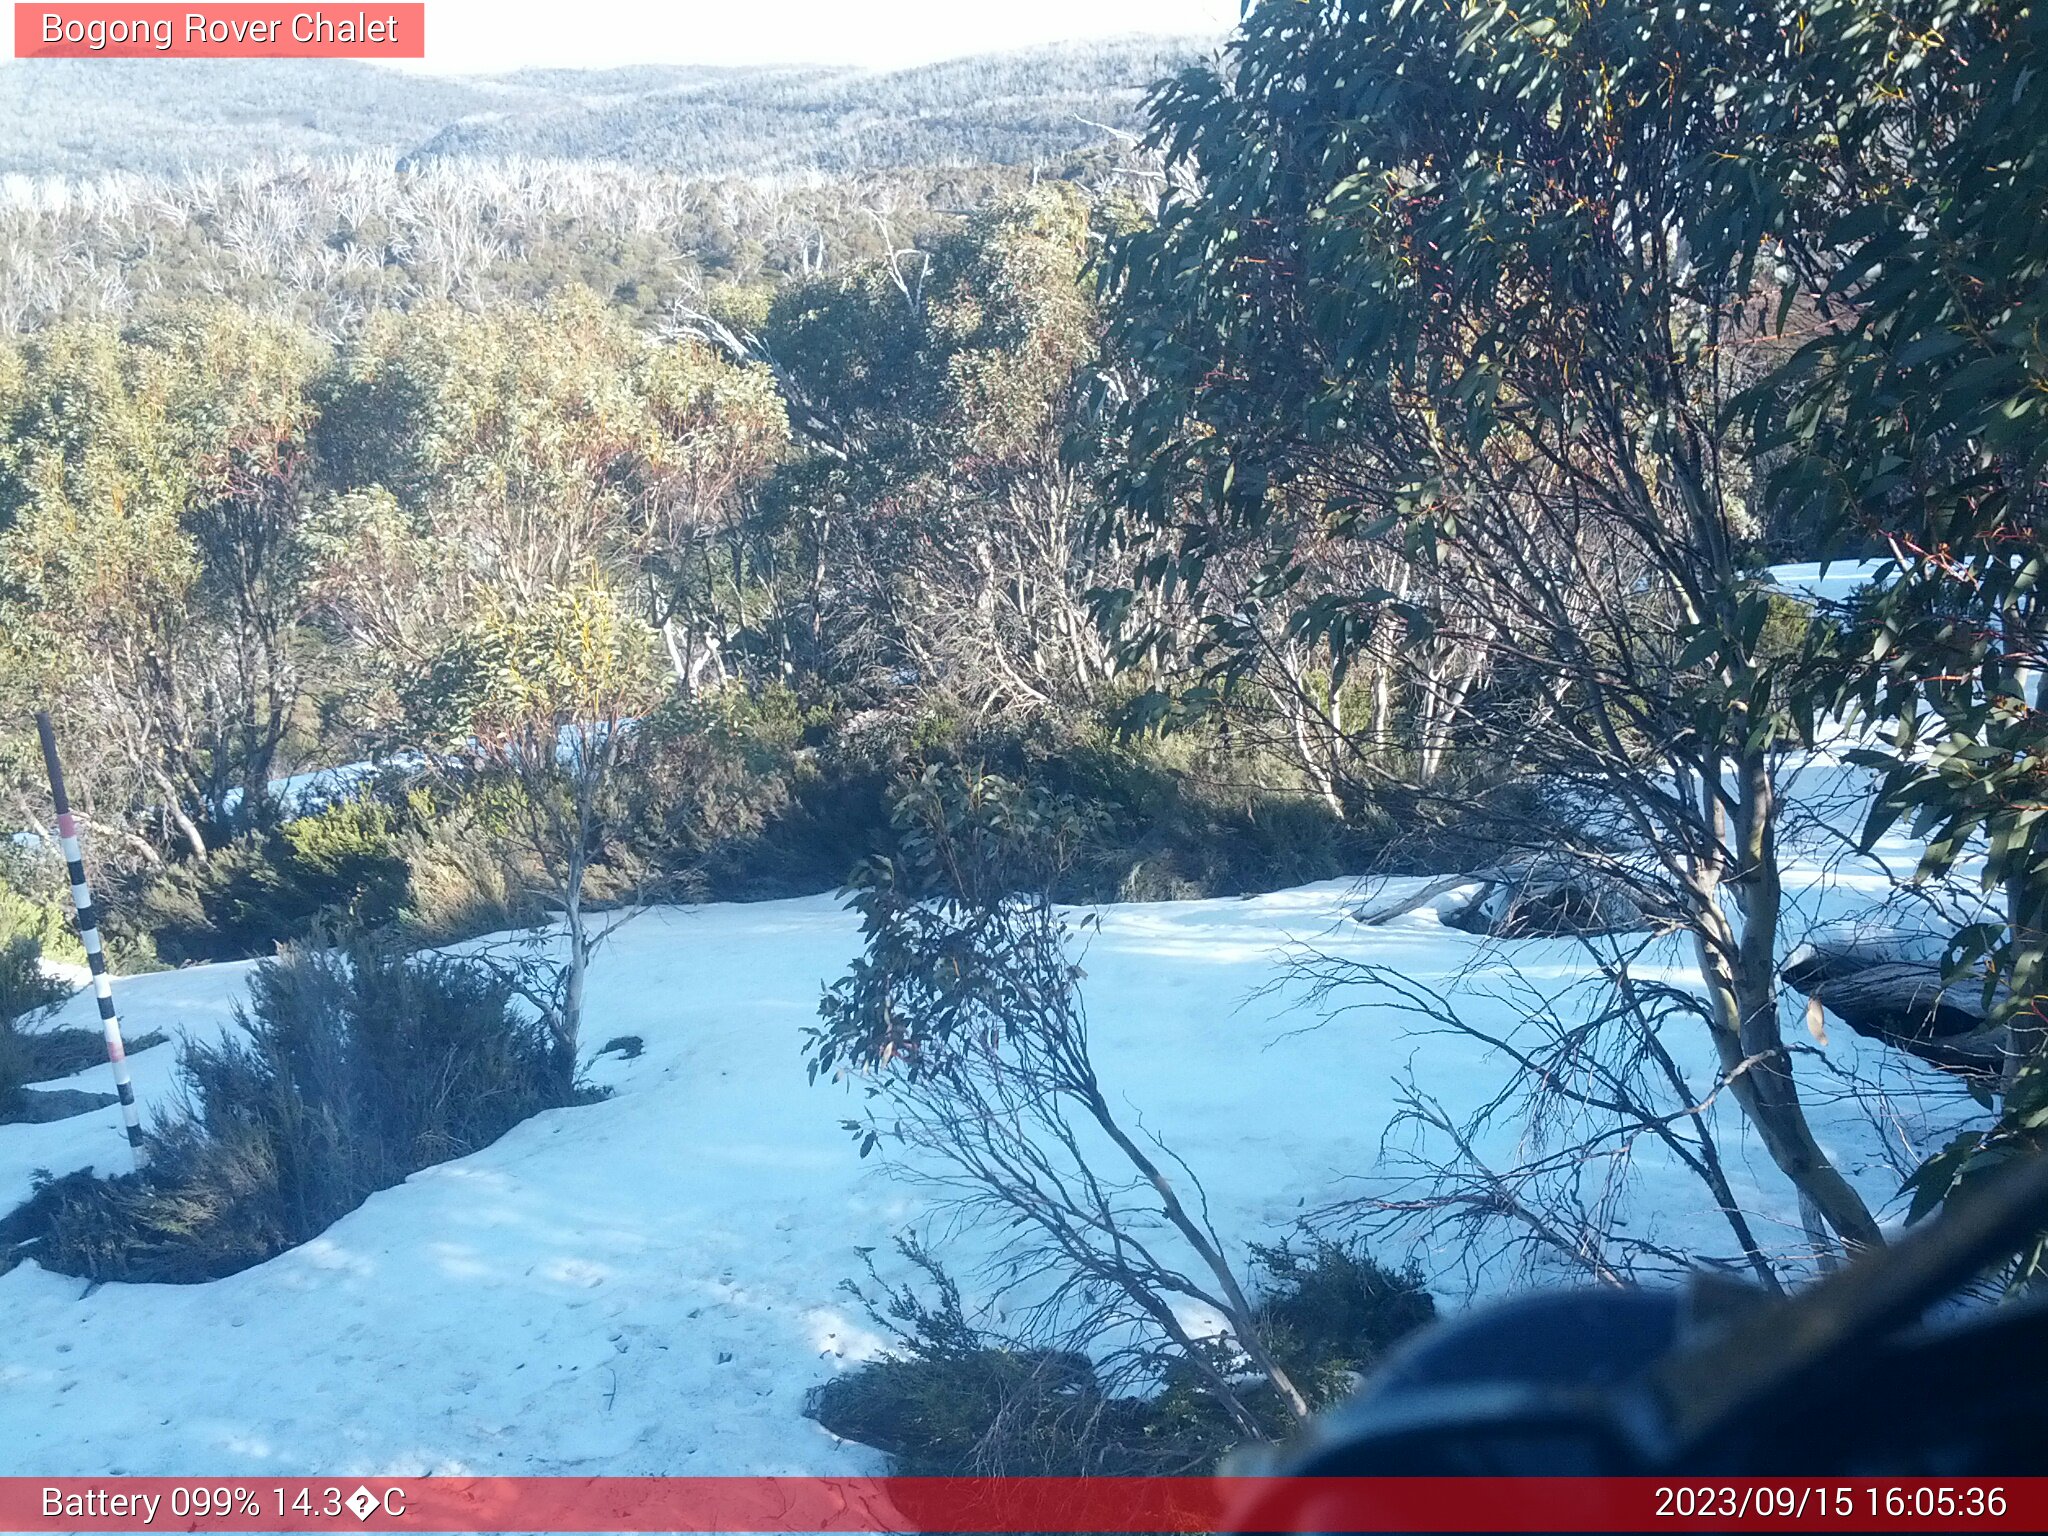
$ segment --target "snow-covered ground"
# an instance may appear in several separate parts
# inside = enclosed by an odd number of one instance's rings
[[[655,910],[624,927],[595,964],[587,1039],[641,1035],[645,1054],[596,1064],[611,1099],[530,1120],[490,1148],[377,1195],[314,1242],[238,1276],[196,1287],[86,1285],[25,1264],[0,1279],[0,1470],[11,1474],[826,1473],[880,1470],[876,1454],[838,1442],[800,1414],[806,1389],[879,1343],[838,1286],[921,1212],[921,1196],[857,1152],[838,1123],[856,1108],[840,1086],[807,1086],[799,1042],[821,992],[857,951],[856,920],[826,898]],[[1490,994],[1506,959],[1544,986],[1577,986],[1586,960],[1571,943],[1533,940],[1496,949],[1441,924],[1430,906],[1376,929],[1349,920],[1359,889],[1335,882],[1260,897],[1106,908],[1088,944],[1086,993],[1104,1082],[1203,1177],[1221,1230],[1238,1246],[1283,1234],[1304,1213],[1370,1181],[1401,1068],[1455,1108],[1477,1102],[1501,1077],[1473,1046],[1408,1034],[1401,1019],[1366,1008],[1316,1030],[1284,992],[1256,996],[1299,944],[1376,961],[1461,995],[1472,1016],[1509,1024],[1513,1007]],[[118,991],[130,1029],[209,1034],[226,1027],[250,967],[218,965],[121,981]],[[125,1165],[113,1111],[44,1126],[0,1125],[0,1211],[27,1192],[32,1170]],[[1819,835],[1793,877],[1797,923],[1837,918],[1883,895],[1886,878]],[[1830,1098],[1820,1062],[1809,1071],[1823,1140],[1874,1201],[1891,1201],[1898,1180],[1865,1113]],[[1727,1249],[1699,1187],[1646,1157],[1633,1229]],[[1793,1228],[1785,1188],[1731,1110],[1718,1123],[1740,1189],[1767,1221]],[[172,1048],[137,1056],[135,1080],[146,1104],[174,1092]],[[1826,1064],[1870,1072],[1879,1054],[1837,1027]],[[1825,760],[1813,773],[1817,802],[1852,782]],[[1658,957],[1675,980],[1690,974],[1676,944]],[[1425,1268],[1449,1276],[1456,1254],[1422,1253]],[[87,1023],[91,1002],[71,1002],[65,1022]],[[1693,1064],[1705,1068],[1705,1042],[1686,1039]],[[66,1086],[102,1087],[103,1068]]]

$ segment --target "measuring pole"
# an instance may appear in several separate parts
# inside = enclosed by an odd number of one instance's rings
[[[67,865],[79,936],[88,958],[107,1050],[126,1127],[126,1134],[138,1171],[146,1160],[146,1151],[120,1027],[112,995],[112,987],[74,819],[71,812],[51,718],[46,711],[38,711],[36,721],[54,799],[60,842]]]

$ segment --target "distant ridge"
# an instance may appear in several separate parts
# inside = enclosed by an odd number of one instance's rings
[[[188,169],[221,169],[275,156],[344,154],[372,150],[400,152],[466,114],[504,108],[509,94],[490,82],[408,75],[351,61],[36,60],[0,62],[0,172],[83,175],[111,172],[172,173]]]
[[[1016,165],[1051,159],[1139,127],[1144,90],[1204,54],[1206,45],[1185,39],[1134,38],[1044,47],[890,71],[812,67],[716,68],[653,66],[587,71],[536,69],[498,76],[440,78],[339,61],[16,61],[0,67],[0,173],[86,175],[114,171],[157,173],[224,168],[281,155],[373,152],[415,161],[440,157],[521,155],[619,161],[689,173],[822,172],[978,163]]]

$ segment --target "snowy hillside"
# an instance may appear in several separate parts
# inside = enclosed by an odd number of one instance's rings
[[[251,1271],[202,1286],[86,1286],[27,1264],[0,1278],[0,1433],[14,1471],[41,1473],[824,1473],[880,1470],[876,1454],[835,1440],[800,1414],[806,1389],[878,1343],[838,1285],[921,1212],[916,1192],[855,1151],[838,1123],[852,1109],[841,1087],[807,1086],[798,1044],[822,989],[856,952],[857,924],[830,896],[795,901],[652,911],[621,931],[592,976],[590,1044],[640,1034],[645,1054],[597,1062],[612,1099],[530,1120],[488,1149],[379,1194],[316,1241]],[[1562,940],[1499,947],[1442,926],[1428,906],[1382,929],[1351,922],[1357,889],[1334,883],[1255,898],[1108,908],[1088,947],[1086,991],[1103,1079],[1204,1178],[1221,1228],[1238,1245],[1283,1234],[1304,1212],[1369,1186],[1391,1104],[1390,1078],[1405,1065],[1449,1104],[1469,1103],[1500,1079],[1475,1047],[1407,1035],[1401,1020],[1366,1009],[1319,1029],[1283,995],[1253,996],[1299,944],[1378,961],[1458,995],[1474,1016],[1508,1024],[1511,1007],[1492,994],[1502,958],[1564,994],[1584,976],[1584,952]],[[248,966],[220,965],[127,980],[119,990],[132,1028],[206,1034],[226,1026]],[[124,1164],[112,1111],[45,1126],[0,1126],[0,1208],[26,1193],[32,1169]],[[1823,1139],[1875,1203],[1892,1203],[1898,1180],[1862,1110],[1829,1100],[1827,1069],[1809,1073]],[[1695,1184],[1648,1161],[1631,1221],[1676,1240],[1726,1248]],[[1874,868],[1830,874],[1827,837],[1798,876],[1801,922],[1856,910],[1884,888]],[[1730,1109],[1717,1127],[1752,1208],[1797,1229],[1786,1191]],[[1825,1052],[1830,1068],[1871,1073],[1880,1054],[1839,1029]],[[172,1048],[135,1059],[145,1101],[172,1092]],[[1419,1254],[1455,1301],[1456,1254]],[[1668,974],[1683,980],[1687,956],[1673,945]],[[1816,786],[1842,788],[1839,770],[1820,768]]]

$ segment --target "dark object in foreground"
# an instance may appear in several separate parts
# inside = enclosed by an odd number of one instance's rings
[[[1721,1283],[1682,1293],[1611,1291],[1524,1298],[1424,1332],[1389,1360],[1352,1402],[1331,1414],[1285,1470],[1295,1477],[1478,1475],[2022,1475],[2048,1471],[2048,1379],[2033,1362],[2048,1358],[2048,1304],[2039,1298],[1927,1320],[1928,1313],[2048,1225],[2048,1156],[2014,1164],[1941,1219],[1790,1298],[1774,1299]],[[1266,1507],[1271,1500],[1237,1513],[1237,1530],[1304,1529],[1302,1510]]]

